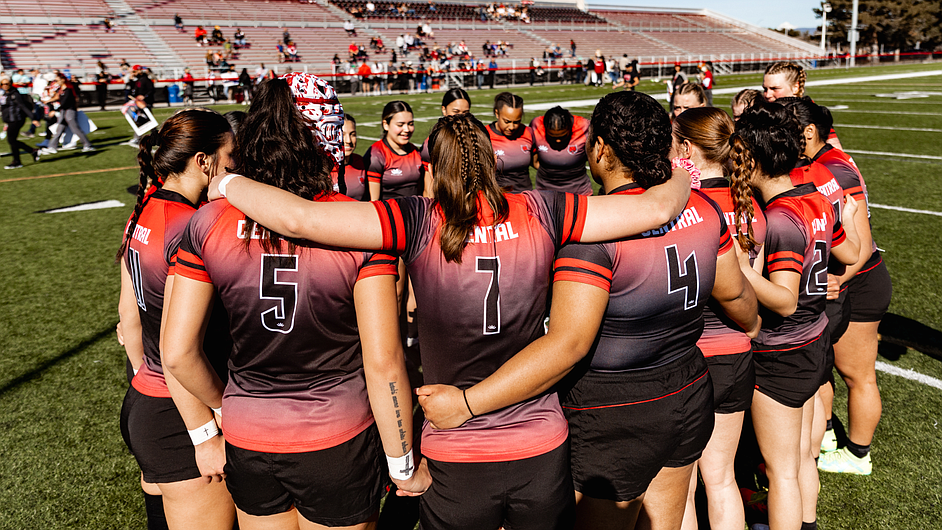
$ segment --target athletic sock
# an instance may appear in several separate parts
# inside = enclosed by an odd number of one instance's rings
[[[816,520],[812,522],[802,522],[800,530],[817,530],[817,524]]]
[[[147,517],[147,530],[169,530],[166,519],[161,495],[151,495],[144,492],[145,509]]]
[[[851,453],[858,458],[864,458],[870,451],[871,445],[858,445],[849,440],[848,439],[846,446]]]
[[[826,430],[833,430],[833,417],[832,419],[828,419],[826,423]]]

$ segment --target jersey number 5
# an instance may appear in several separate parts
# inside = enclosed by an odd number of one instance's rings
[[[484,300],[484,318],[483,335],[500,334],[500,291],[499,287],[500,265],[499,257],[485,257],[477,256],[475,272],[491,274],[491,279]]]
[[[676,245],[665,246],[669,274],[668,283],[668,293],[672,294],[682,291],[684,292],[684,310],[690,310],[697,306],[699,294],[699,276],[695,252],[693,252],[681,263]]]
[[[265,300],[277,300],[277,305],[261,313],[262,323],[266,330],[288,334],[293,328],[297,299],[297,283],[281,281],[278,280],[279,271],[298,272],[297,255],[273,255],[263,254],[261,258],[260,299]]]

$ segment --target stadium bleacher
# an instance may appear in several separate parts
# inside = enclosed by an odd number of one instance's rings
[[[4,70],[16,67],[62,68],[68,65],[92,71],[97,60],[115,68],[121,58],[161,70],[156,58],[168,49],[183,61],[162,75],[174,75],[184,63],[196,72],[206,71],[206,53],[220,47],[198,47],[192,33],[198,24],[210,31],[219,24],[226,38],[231,38],[237,26],[243,28],[251,45],[239,51],[230,62],[253,71],[260,62],[270,66],[278,63],[275,46],[286,27],[299,49],[300,61],[309,71],[329,72],[334,54],[346,59],[350,40],[366,45],[371,37],[382,37],[389,50],[400,33],[413,32],[420,23],[430,23],[436,38],[428,43],[444,49],[449,42],[465,41],[472,54],[481,57],[481,45],[487,40],[514,43],[508,54],[497,59],[501,67],[522,66],[531,57],[541,58],[545,49],[554,43],[567,52],[570,38],[578,43],[578,58],[594,55],[596,48],[608,57],[626,54],[643,62],[672,62],[678,60],[729,60],[733,57],[809,55],[809,46],[753,31],[735,21],[693,10],[609,9],[586,11],[557,4],[527,4],[530,23],[509,19],[481,21],[489,3],[421,2],[375,2],[375,12],[367,13],[365,0],[125,0],[134,20],[124,20],[125,13],[116,14],[106,0],[0,0],[0,59]],[[360,35],[352,40],[342,29],[343,22],[352,18],[351,11],[360,11],[355,20]],[[175,14],[182,16],[186,30],[180,33],[172,26]],[[102,22],[107,16],[115,21],[114,32],[106,32]],[[406,4],[406,16],[393,14],[389,8]],[[139,35],[143,26],[150,35]]]

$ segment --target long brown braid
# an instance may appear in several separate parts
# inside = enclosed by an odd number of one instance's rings
[[[756,164],[748,146],[737,133],[733,133],[729,140],[731,148],[731,157],[733,168],[730,178],[730,189],[731,197],[734,203],[734,214],[737,225],[737,237],[740,247],[750,253],[759,245],[754,236],[754,231],[751,223],[755,213],[753,203],[753,194],[750,182],[756,170]]]
[[[429,138],[430,156],[434,173],[434,193],[436,201],[442,209],[444,220],[440,233],[440,245],[447,261],[461,263],[462,254],[468,240],[468,236],[478,222],[478,192],[482,192],[494,215],[494,224],[504,221],[510,209],[496,182],[494,156],[486,130],[480,122],[469,114],[442,117],[433,128]]]

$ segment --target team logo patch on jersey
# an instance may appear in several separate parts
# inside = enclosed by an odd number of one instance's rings
[[[495,152],[495,156],[497,157],[501,157],[505,155],[505,151],[503,150],[496,150]]]
[[[546,152],[549,150],[548,146],[544,145],[539,145],[538,148],[538,150],[542,152]]]
[[[570,155],[575,155],[577,154],[579,150],[579,146],[575,145],[570,145],[567,150]]]
[[[523,144],[522,144],[518,147],[520,147],[521,151],[525,153],[529,153],[530,151],[530,146]]]
[[[394,168],[390,170],[390,174],[393,175],[402,175],[403,173],[404,172],[400,169],[398,168]]]

